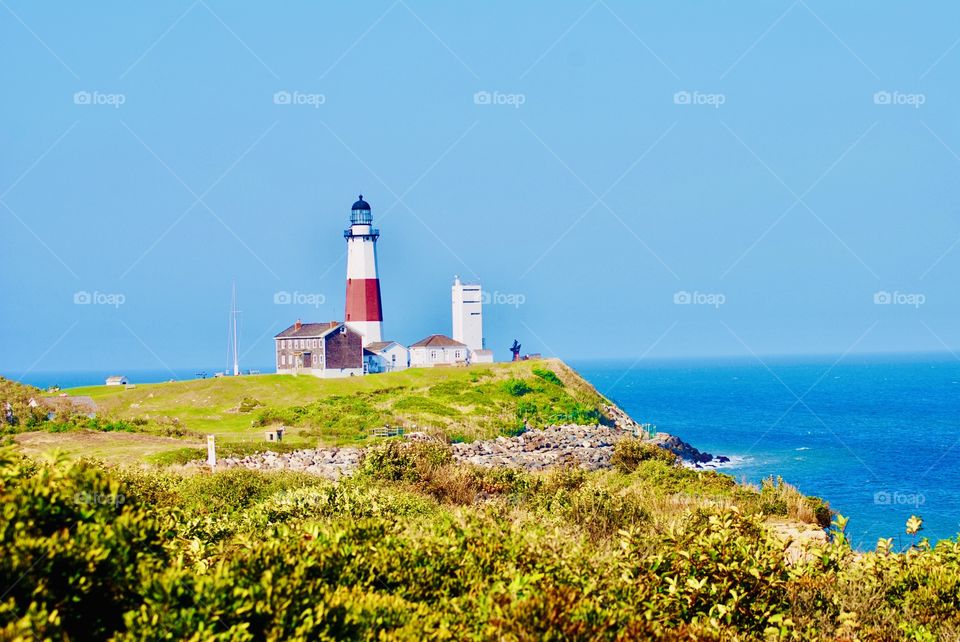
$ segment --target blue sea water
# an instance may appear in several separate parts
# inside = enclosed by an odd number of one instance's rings
[[[913,513],[924,518],[923,535],[932,541],[956,537],[960,529],[960,362],[952,356],[861,357],[802,359],[725,360],[715,361],[572,362],[573,367],[638,421],[654,423],[659,430],[675,434],[700,449],[735,458],[736,464],[723,471],[754,484],[768,476],[780,476],[807,494],[826,498],[833,509],[849,518],[848,533],[857,549],[873,549],[878,537],[892,537],[901,547],[913,541],[905,532],[905,522]]]
[[[691,361],[574,361],[570,364],[638,421],[653,423],[660,430],[675,434],[702,450],[732,457],[736,463],[723,471],[754,484],[768,476],[779,476],[808,494],[826,498],[833,509],[850,518],[848,530],[856,547],[871,550],[879,537],[893,537],[901,547],[913,541],[904,531],[906,520],[915,513],[925,519],[922,534],[934,541],[956,537],[960,530],[960,361],[952,356],[846,357],[838,362],[836,358]],[[97,385],[113,372],[1,373],[39,387]],[[195,378],[200,371],[212,374],[223,367],[122,372],[135,384]]]

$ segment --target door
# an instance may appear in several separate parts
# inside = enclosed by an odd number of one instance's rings
[[[303,355],[303,368],[312,368],[312,354],[306,351]]]

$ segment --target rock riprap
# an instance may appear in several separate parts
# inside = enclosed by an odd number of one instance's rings
[[[563,425],[529,430],[518,436],[466,443],[455,443],[450,445],[455,460],[488,467],[511,467],[534,471],[558,465],[578,465],[589,470],[609,468],[615,444],[619,439],[637,434],[631,425],[628,430],[623,424],[612,426]],[[352,473],[359,463],[362,451],[359,447],[306,449],[287,453],[266,452],[240,457],[228,457],[220,460],[219,465],[226,468],[240,467],[261,470],[292,470],[315,474],[334,480]],[[729,460],[724,457],[716,457],[700,451],[676,437],[665,433],[657,433],[650,441],[680,456],[685,465],[693,467],[715,467]],[[406,437],[412,440],[430,438],[418,433],[411,433]]]
[[[482,466],[496,467],[500,466],[539,470],[558,464],[577,464],[591,470],[609,467],[614,444],[629,433],[618,429],[602,426],[561,425],[540,430],[534,429],[515,437],[499,437],[493,440],[451,444],[455,459]]]
[[[314,474],[334,480],[352,473],[359,463],[361,452],[360,448],[332,448],[307,449],[283,453],[268,451],[240,457],[228,457],[218,460],[218,467],[231,468],[237,467],[260,470],[287,470],[304,472]]]

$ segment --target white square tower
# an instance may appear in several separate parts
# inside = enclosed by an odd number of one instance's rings
[[[452,339],[466,345],[473,351],[483,350],[482,303],[482,290],[480,284],[466,284],[461,282],[458,276],[455,277],[452,289]]]

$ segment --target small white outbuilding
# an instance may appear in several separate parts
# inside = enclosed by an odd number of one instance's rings
[[[410,346],[410,367],[428,367],[450,365],[468,365],[470,357],[470,350],[467,345],[443,335],[434,334]]]

